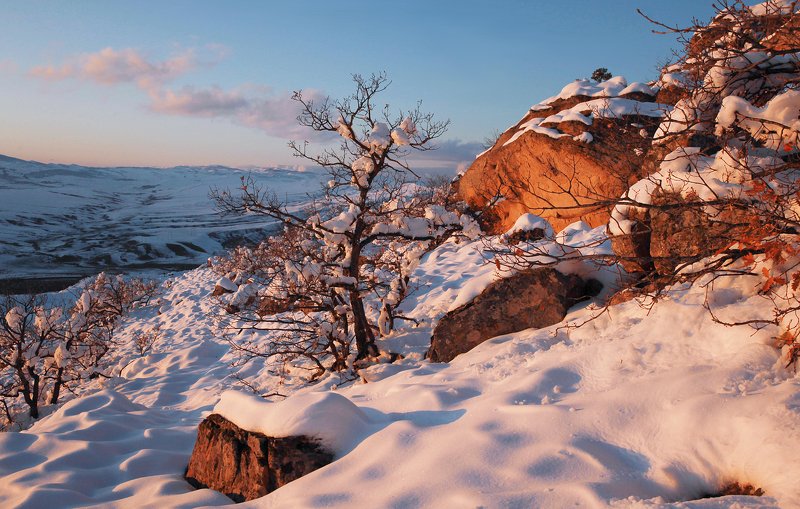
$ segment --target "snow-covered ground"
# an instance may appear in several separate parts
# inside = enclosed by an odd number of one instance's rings
[[[170,270],[191,268],[201,264],[211,255],[222,251],[223,243],[247,240],[260,240],[274,229],[274,222],[257,217],[223,217],[218,214],[209,195],[210,188],[237,188],[240,184],[240,177],[249,175],[290,202],[301,202],[309,199],[307,193],[319,190],[320,172],[285,169],[265,169],[243,170],[221,167],[129,168],[93,168],[70,165],[44,164],[0,156],[0,278],[18,278],[92,274],[105,269],[132,271],[159,268]]]
[[[369,367],[358,382],[343,383],[333,374],[314,386],[297,390],[284,379],[251,373],[261,387],[296,393],[281,402],[264,402],[224,392],[235,387],[228,344],[219,338],[212,318],[216,301],[209,296],[217,276],[204,267],[184,274],[166,284],[161,302],[126,319],[119,338],[159,325],[163,338],[153,354],[126,364],[119,376],[91,394],[70,401],[25,432],[0,434],[0,507],[196,507],[230,505],[230,500],[210,490],[195,490],[182,479],[200,420],[215,407],[233,419],[268,430],[339,430],[330,445],[339,453],[335,462],[244,507],[612,507],[799,507],[800,379],[784,365],[771,340],[776,331],[726,327],[714,323],[703,309],[703,289],[676,288],[649,311],[634,301],[621,304],[579,328],[563,328],[566,323],[580,323],[598,313],[586,304],[571,311],[566,322],[540,331],[529,330],[496,338],[444,365],[420,360],[435,320],[442,316],[472,276],[484,274],[481,244],[446,243],[424,258],[414,275],[416,293],[405,303],[405,314],[422,321],[381,340],[383,349],[408,353],[402,362]],[[719,283],[711,299],[719,314],[743,319],[767,305],[750,282]],[[715,491],[730,480],[751,483],[766,490],[766,497],[731,497],[684,502]]]

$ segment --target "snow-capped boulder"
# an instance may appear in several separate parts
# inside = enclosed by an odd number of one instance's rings
[[[218,414],[211,414],[200,424],[197,439],[185,476],[188,482],[198,488],[210,488],[223,493],[236,502],[241,502],[261,497],[274,490],[333,461],[333,453],[323,448],[317,439],[304,436],[292,436],[280,438],[273,438],[260,433],[245,430]]]
[[[536,105],[514,126],[503,133],[492,148],[479,156],[456,184],[456,195],[475,209],[490,208],[484,216],[484,227],[495,234],[506,231],[521,214],[530,212],[546,219],[558,230],[578,220],[583,220],[595,227],[608,220],[607,210],[600,206],[575,207],[577,201],[581,204],[594,203],[599,192],[615,195],[623,193],[629,181],[641,178],[643,159],[652,145],[651,137],[664,114],[671,106],[653,102],[657,91],[642,83],[628,83],[620,76],[601,83],[579,80],[566,86],[561,93]],[[569,188],[573,196],[562,191]]]
[[[213,291],[211,296],[218,296],[223,295],[229,293],[235,293],[238,289],[238,285],[234,283],[227,277],[221,277],[216,283]]]
[[[520,242],[534,242],[546,238],[553,238],[554,232],[550,224],[542,218],[533,214],[526,213],[519,216],[512,227],[505,234],[505,239],[508,244],[516,244]]]
[[[434,330],[427,357],[434,362],[447,362],[490,338],[530,328],[541,328],[560,322],[572,305],[596,292],[596,285],[590,285],[576,275],[565,275],[551,268],[539,268],[522,271],[512,276],[493,282],[473,300],[446,314],[439,322]]]

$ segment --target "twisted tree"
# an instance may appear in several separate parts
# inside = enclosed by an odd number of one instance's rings
[[[358,360],[377,355],[376,332],[388,332],[392,322],[392,311],[404,297],[408,275],[429,243],[441,241],[456,232],[476,233],[477,227],[471,219],[435,203],[437,195],[420,185],[420,177],[407,162],[408,154],[434,149],[433,142],[445,133],[450,121],[437,121],[432,114],[421,111],[419,103],[410,110],[394,112],[387,106],[378,106],[377,97],[390,83],[384,73],[368,77],[354,75],[355,93],[343,99],[315,101],[296,91],[292,98],[302,107],[298,122],[314,131],[340,137],[338,144],[313,152],[308,142],[291,141],[289,146],[293,154],[325,170],[330,178],[304,212],[293,211],[276,195],[245,178],[238,192],[218,191],[211,192],[220,209],[227,212],[260,214],[278,220],[285,228],[286,250],[271,249],[271,264],[280,270],[262,271],[260,296],[276,296],[303,309],[302,317],[249,315],[251,327],[299,331],[305,346],[314,345],[320,352],[338,350],[336,366],[342,367],[342,351],[347,355],[351,341],[355,342]],[[372,293],[382,302],[379,320],[370,319],[365,308],[365,298]],[[318,360],[318,352],[312,348],[313,357]]]

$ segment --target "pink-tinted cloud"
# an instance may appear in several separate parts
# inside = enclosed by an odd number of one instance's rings
[[[324,139],[330,137],[314,133],[299,125],[296,120],[300,110],[299,104],[291,99],[291,93],[276,93],[265,87],[244,86],[236,89],[227,91],[217,87],[199,89],[192,87],[184,87],[178,90],[165,89],[150,91],[151,102],[149,106],[152,111],[174,115],[202,117],[227,118],[238,124],[259,129],[273,136],[297,139]],[[312,99],[321,99],[323,95],[315,91],[306,91],[303,96]]]
[[[196,89],[192,87],[185,87],[177,91],[168,89],[152,91],[150,109],[156,112],[175,115],[210,117],[235,115],[249,106],[249,100],[239,93],[225,91],[217,87],[205,89]]]
[[[209,118],[224,118],[244,126],[259,129],[271,135],[284,138],[317,140],[327,138],[298,125],[296,119],[301,110],[288,92],[277,93],[266,87],[244,86],[229,90],[216,87],[201,88],[186,86],[179,89],[170,88],[168,84],[175,79],[197,68],[211,66],[226,56],[227,48],[217,45],[206,45],[202,51],[190,49],[162,61],[149,59],[138,50],[130,48],[122,49],[106,48],[95,53],[81,55],[58,65],[39,66],[30,70],[29,74],[38,78],[54,81],[72,78],[108,85],[131,83],[136,85],[149,96],[149,110],[162,114]],[[321,94],[311,91],[304,94],[307,98],[322,98]]]
[[[136,83],[140,88],[149,89],[161,85],[200,66],[195,49],[189,49],[161,61],[149,59],[138,50],[132,48],[116,49],[109,47],[97,52],[83,55],[71,59],[59,65],[38,66],[30,70],[30,75],[47,80],[60,80],[70,78],[76,78],[107,85],[113,85],[123,83]]]

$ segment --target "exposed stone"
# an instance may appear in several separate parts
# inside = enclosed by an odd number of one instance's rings
[[[731,207],[722,209],[712,215],[703,207],[686,205],[686,200],[676,194],[659,194],[653,197],[653,204],[657,207],[650,210],[650,243],[649,252],[656,271],[664,276],[673,273],[678,265],[711,255],[737,241],[749,224],[739,209]],[[672,207],[662,207],[667,204],[676,206]]]
[[[236,502],[251,500],[261,497],[294,480],[332,462],[335,456],[325,449],[314,439],[303,436],[272,438],[260,433],[243,430],[220,415],[212,413],[199,426],[197,440],[185,476],[188,482],[198,488],[210,488],[221,492]]]
[[[651,273],[654,269],[653,261],[650,255],[651,235],[651,229],[648,221],[635,220],[629,234],[611,236],[611,245],[612,249],[616,255],[619,263],[628,273]]]
[[[742,209],[734,206],[723,207],[710,215],[707,207],[688,202],[679,195],[671,193],[656,193],[652,199],[652,207],[646,212],[633,215],[634,224],[630,234],[611,237],[611,247],[625,270],[631,273],[656,273],[660,275],[671,275],[678,265],[711,255],[740,239],[744,230],[752,226]]]
[[[779,52],[796,51],[796,48],[800,47],[800,16],[792,16],[782,25],[770,35],[761,40],[766,49],[775,52]]]
[[[214,290],[213,290],[211,295],[215,297],[218,296],[229,293],[233,293],[233,291],[227,289],[222,286],[218,285],[215,285]]]
[[[448,362],[458,355],[493,337],[530,328],[541,328],[557,323],[564,318],[568,309],[577,302],[589,296],[591,291],[596,294],[598,282],[587,290],[587,283],[576,275],[565,275],[551,268],[539,268],[522,271],[510,277],[493,282],[483,292],[470,302],[448,313],[440,320],[434,331],[427,357],[435,362]]]
[[[674,105],[680,100],[688,96],[688,92],[687,89],[673,85],[662,86],[656,96],[656,102],[663,104]]]
[[[545,236],[545,230],[542,228],[534,228],[529,230],[518,230],[511,233],[506,236],[505,241],[508,244],[517,244],[521,242],[534,242],[543,239]]]
[[[642,163],[651,145],[650,138],[661,119],[632,115],[617,119],[595,119],[591,126],[575,122],[561,122],[557,128],[572,135],[589,132],[594,140],[590,143],[584,143],[567,136],[556,139],[544,134],[526,132],[511,144],[504,145],[517,131],[520,124],[536,117],[543,117],[574,105],[581,98],[571,98],[550,109],[530,112],[515,127],[502,134],[493,148],[479,157],[456,183],[456,198],[465,201],[472,208],[482,210],[499,194],[505,198],[482,215],[482,225],[487,232],[502,233],[509,229],[522,213],[533,213],[549,221],[557,231],[578,220],[582,220],[594,227],[603,224],[609,217],[608,200],[620,197],[628,187],[642,177]],[[641,129],[645,130],[648,136],[642,136]]]

